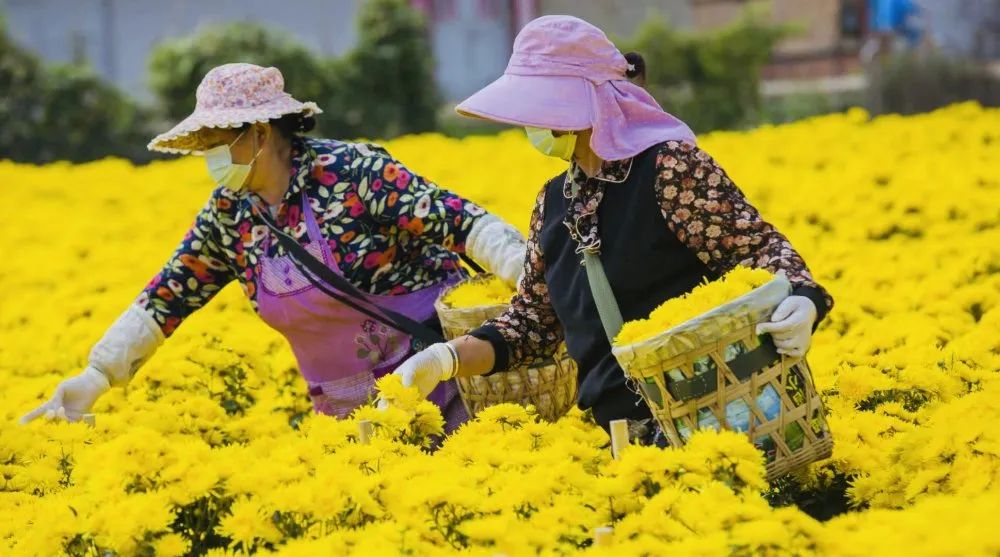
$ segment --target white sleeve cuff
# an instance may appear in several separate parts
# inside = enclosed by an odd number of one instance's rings
[[[108,329],[102,338],[92,349],[89,356],[89,363],[106,377],[110,384],[117,386],[127,384],[136,372],[155,352],[164,339],[162,331],[151,315],[139,306],[131,304]]]
[[[474,224],[466,241],[466,251],[470,257],[479,262],[509,285],[516,286],[523,268],[526,250],[526,246],[524,238],[518,230],[493,215],[487,214],[478,219]]]

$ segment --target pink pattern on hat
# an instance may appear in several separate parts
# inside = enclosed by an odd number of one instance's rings
[[[512,55],[503,76],[459,104],[455,109],[461,114],[517,125],[568,131],[593,130],[590,145],[594,152],[604,160],[622,160],[636,155],[651,146],[669,140],[695,143],[695,135],[684,122],[663,110],[647,91],[629,81],[626,76],[628,62],[600,29],[576,17],[555,15],[542,17],[527,23],[515,40]]]
[[[280,71],[272,66],[267,68],[247,63],[232,63],[215,67],[206,74],[196,91],[196,106],[194,112],[169,131],[154,138],[147,147],[151,150],[172,153],[201,153],[196,132],[205,128],[235,128],[247,123],[264,122],[289,114],[300,113],[311,115],[323,113],[314,102],[300,102],[284,91],[284,80]]]

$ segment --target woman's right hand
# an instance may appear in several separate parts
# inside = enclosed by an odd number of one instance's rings
[[[60,382],[50,399],[21,418],[20,423],[25,424],[41,416],[64,419],[70,421],[79,421],[91,408],[96,400],[113,385],[125,386],[140,366],[154,354],[157,348],[164,340],[164,336],[156,322],[145,310],[134,304],[130,304],[93,347],[89,356],[89,365],[79,374]]]
[[[486,341],[466,335],[445,343],[437,343],[415,354],[402,363],[393,373],[400,377],[404,386],[417,388],[422,397],[426,398],[440,382],[448,380],[459,375],[467,376],[480,375],[489,371],[493,365],[494,354],[492,345]],[[385,399],[380,399],[378,407],[385,410],[389,405]]]
[[[417,353],[406,360],[395,370],[394,374],[400,377],[404,387],[416,387],[423,398],[428,397],[441,381],[445,381],[455,376],[459,368],[458,354],[452,346],[446,343],[436,343]]]
[[[59,383],[50,399],[21,418],[20,423],[25,424],[41,416],[51,419],[62,419],[73,422],[80,420],[84,414],[88,413],[98,398],[105,392],[110,389],[110,385],[105,375],[96,368],[88,365],[83,372]]]

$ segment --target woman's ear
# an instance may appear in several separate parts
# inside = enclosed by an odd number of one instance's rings
[[[267,144],[271,137],[273,130],[269,123],[253,123],[252,133],[256,134],[257,140],[257,144],[262,146]]]

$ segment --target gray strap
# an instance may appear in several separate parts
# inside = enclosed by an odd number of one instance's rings
[[[584,264],[588,281],[602,324],[611,345],[622,328],[624,323],[620,309],[603,267],[599,254],[587,251],[583,251]],[[574,181],[571,185],[571,194],[575,199],[579,190],[579,184]]]
[[[614,339],[622,329],[624,321],[619,307],[604,270],[603,265],[598,254],[584,252],[584,262],[589,285],[603,326],[610,344],[613,344]]]

